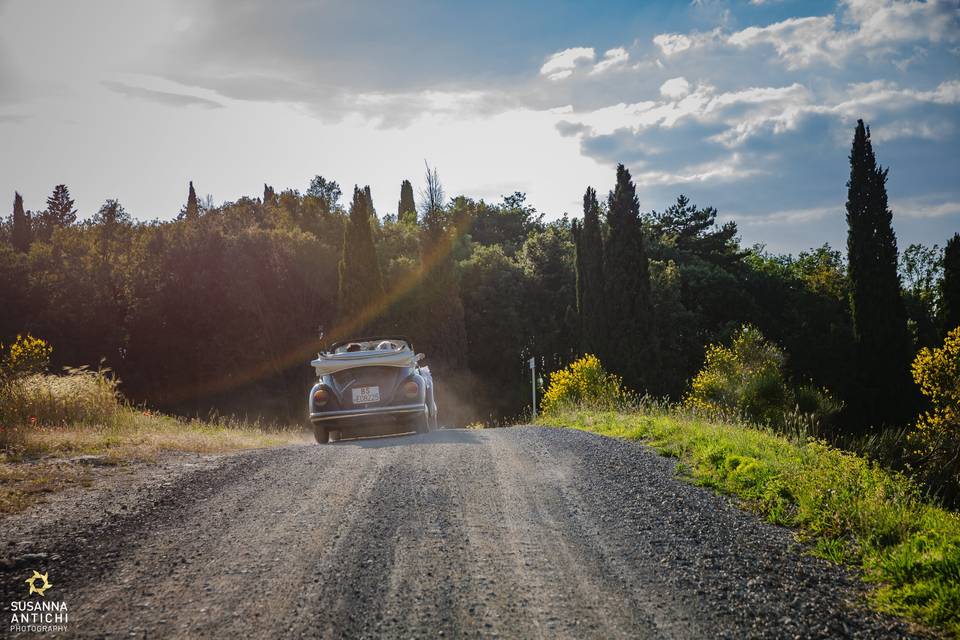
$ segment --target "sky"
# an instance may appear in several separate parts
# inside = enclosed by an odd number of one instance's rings
[[[870,125],[878,160],[890,169],[888,189],[899,244],[942,244],[960,225],[960,0],[839,0],[733,0],[580,2],[411,0],[404,2],[302,0],[108,1],[0,0],[0,199],[20,192],[28,209],[39,210],[55,184],[67,183],[83,218],[91,216],[107,198],[117,198],[136,219],[171,219],[185,202],[188,180],[218,203],[261,194],[263,185],[304,190],[314,174],[338,181],[345,190],[369,183],[379,215],[394,213],[402,179],[421,185],[425,161],[437,168],[447,193],[495,201],[518,190],[549,219],[578,214],[587,185],[604,194],[612,187],[617,163],[624,163],[636,179],[641,210],[663,210],[681,193],[737,222],[744,244],[763,243],[772,251],[795,252],[827,243],[845,246],[844,206],[850,141],[858,117]]]

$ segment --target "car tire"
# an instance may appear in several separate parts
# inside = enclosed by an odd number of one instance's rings
[[[416,417],[415,416],[413,423],[415,431],[419,434],[429,433],[430,429],[430,422],[429,411],[426,410]]]
[[[314,425],[314,435],[316,440],[318,444],[327,444],[329,441],[329,432],[325,425]]]

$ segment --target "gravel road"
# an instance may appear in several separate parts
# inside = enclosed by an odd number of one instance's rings
[[[69,603],[68,637],[306,637],[705,638],[910,637],[902,623],[864,610],[862,588],[850,573],[805,555],[789,533],[739,510],[726,499],[676,479],[673,462],[640,445],[568,430],[517,427],[484,431],[465,430],[254,451],[142,474],[120,487],[91,491],[0,520],[0,587],[5,605],[27,598],[23,582],[34,568],[48,571],[53,586],[46,597]],[[8,632],[9,609],[0,632]]]

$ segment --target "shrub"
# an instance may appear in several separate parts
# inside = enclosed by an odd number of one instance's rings
[[[912,365],[912,372],[914,380],[931,403],[931,409],[920,416],[909,441],[916,446],[915,453],[921,457],[922,465],[920,471],[926,478],[927,484],[951,502],[960,497],[960,326],[947,333],[943,346],[935,349],[924,348],[917,355]]]
[[[52,348],[47,342],[42,339],[33,337],[29,334],[25,337],[18,335],[14,343],[10,345],[5,354],[0,359],[0,375],[3,379],[7,380],[21,376],[44,372],[49,364]],[[0,343],[0,353],[3,353],[3,345]]]
[[[587,354],[566,367],[550,374],[548,387],[543,397],[541,408],[545,414],[570,405],[583,405],[595,408],[613,408],[627,400],[629,394],[623,389],[622,381],[619,377],[606,371],[597,357],[591,354]]]
[[[741,417],[753,423],[772,427],[801,436],[819,434],[825,421],[840,410],[840,405],[825,391],[808,386],[794,387],[784,371],[785,355],[779,347],[766,339],[759,330],[749,325],[743,325],[734,336],[729,346],[711,345],[707,348],[705,364],[692,381],[690,391],[685,399],[686,406],[709,415]]]

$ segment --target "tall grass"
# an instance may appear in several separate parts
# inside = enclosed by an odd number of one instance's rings
[[[80,427],[114,427],[123,410],[117,391],[117,382],[109,376],[108,371],[92,371],[81,368],[67,370],[63,376],[35,374],[5,380],[0,388],[0,447],[8,450],[22,444],[29,433],[47,427],[75,426]]]
[[[149,458],[164,450],[212,452],[280,444],[298,440],[298,434],[256,421],[252,423],[231,417],[214,416],[206,420],[176,418],[129,406],[117,391],[118,381],[105,370],[96,371],[80,368],[66,370],[64,375],[35,374],[7,380],[0,386],[0,452],[9,460],[41,455],[108,454],[116,460]]]
[[[813,553],[833,561],[860,565],[866,579],[875,585],[870,600],[880,610],[902,615],[960,636],[960,516],[925,500],[916,482],[853,453],[842,451],[816,439],[799,442],[777,433],[732,422],[718,421],[660,406],[645,406],[631,412],[599,411],[568,406],[540,418],[541,423],[587,430],[604,435],[647,442],[661,453],[679,458],[684,472],[696,483],[742,499],[743,505],[775,523],[796,528],[798,537],[810,543]]]

